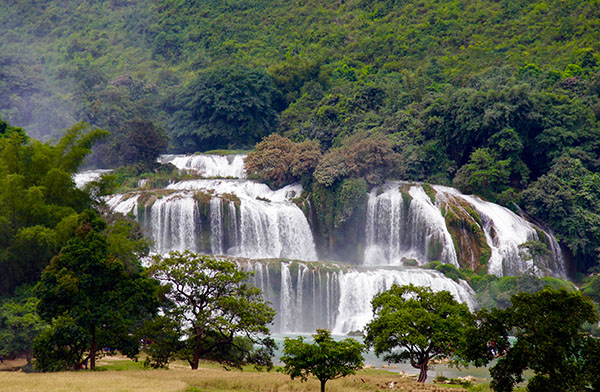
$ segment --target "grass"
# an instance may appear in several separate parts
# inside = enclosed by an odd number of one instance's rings
[[[89,371],[45,373],[0,372],[0,392],[9,391],[34,392],[69,392],[73,391],[102,392],[228,392],[236,391],[247,392],[310,392],[319,390],[318,380],[311,379],[307,382],[302,382],[298,379],[292,380],[286,375],[279,372],[269,372],[245,371],[226,371],[220,365],[205,363],[197,370],[192,370],[183,362],[177,362],[168,370],[144,370],[141,361],[137,362],[117,357],[103,358],[98,364],[98,371],[93,372]],[[342,379],[328,381],[326,387],[327,392],[340,392],[389,391],[389,385],[393,380],[396,384],[394,391],[415,392],[419,391],[442,392],[448,391],[447,387],[430,384],[419,384],[402,377],[398,374],[379,370],[365,370]],[[450,391],[460,391],[453,387]]]

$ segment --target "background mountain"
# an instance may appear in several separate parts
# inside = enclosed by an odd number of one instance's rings
[[[340,156],[362,156],[355,141],[373,140],[372,146],[386,145],[378,152],[394,159],[394,171],[385,174],[406,180],[448,184],[514,208],[514,202],[553,229],[564,248],[570,253],[580,272],[596,267],[600,245],[600,125],[600,3],[596,0],[477,1],[421,0],[375,1],[353,0],[325,2],[307,0],[149,1],[5,1],[0,11],[0,116],[11,125],[25,128],[30,136],[46,141],[57,139],[72,123],[82,120],[113,133],[96,151],[91,163],[100,166],[116,166],[142,162],[157,151],[191,152],[221,148],[249,148],[274,131],[296,142],[315,139],[328,162]]]

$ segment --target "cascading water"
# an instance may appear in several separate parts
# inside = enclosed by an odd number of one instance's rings
[[[429,261],[438,260],[458,266],[456,253],[451,236],[446,227],[444,219],[438,209],[434,206],[429,197],[420,186],[412,186],[402,183],[387,183],[383,187],[373,189],[369,195],[367,210],[366,241],[364,260],[364,265],[402,265],[402,260],[415,260],[419,264],[423,264]]]
[[[244,268],[254,272],[253,282],[278,312],[273,330],[279,332],[313,332],[317,328],[327,328],[337,334],[362,329],[372,316],[370,302],[374,295],[389,288],[393,284],[412,284],[431,287],[434,291],[448,290],[460,301],[476,308],[473,292],[466,282],[454,282],[435,271],[409,267],[437,260],[457,266],[484,270],[499,276],[529,271],[539,274],[565,276],[565,269],[559,246],[553,237],[507,209],[472,196],[463,195],[455,189],[439,186],[427,187],[423,185],[401,182],[390,182],[370,191],[367,204],[364,234],[362,266],[317,262],[237,259]],[[106,203],[114,211],[133,215],[153,240],[155,253],[166,253],[172,250],[186,250],[254,259],[277,258],[310,261],[319,260],[309,220],[293,200],[302,194],[301,185],[290,185],[273,192],[268,186],[243,179],[243,156],[223,156],[196,155],[162,157],[163,161],[173,163],[182,170],[193,171],[205,177],[226,176],[240,179],[207,179],[183,181],[172,184],[165,189],[136,191],[107,198]],[[541,258],[528,258],[522,246],[529,241],[540,241],[548,244],[549,256]]]
[[[465,303],[473,310],[476,306],[473,291],[465,281],[455,282],[436,271],[419,269],[369,269],[329,263],[280,262],[275,260],[246,260],[238,262],[245,270],[255,272],[251,282],[262,290],[266,299],[270,302],[277,312],[274,328],[276,332],[310,333],[319,328],[329,329],[336,334],[345,334],[352,331],[361,330],[372,319],[371,300],[378,293],[390,288],[394,284],[402,285],[411,283],[416,285],[429,287],[434,291],[447,290],[459,301]],[[270,282],[265,281],[266,270],[270,277]]]
[[[74,175],[73,179],[77,188],[82,189],[89,183],[98,179],[104,174],[109,173],[113,170],[111,169],[96,169],[94,170],[90,170],[81,172]]]
[[[528,272],[541,276],[549,274],[560,277],[566,277],[566,267],[560,249],[554,237],[537,228],[505,207],[489,202],[484,201],[475,196],[461,194],[457,189],[441,186],[435,186],[434,188],[442,200],[448,201],[453,198],[463,200],[474,208],[481,218],[482,226],[487,242],[491,249],[491,254],[488,264],[488,273],[500,276],[508,276]],[[548,242],[548,254],[544,257],[537,259],[528,255],[521,246],[530,241]]]
[[[487,272],[499,276],[520,274],[526,272],[532,272],[540,276],[545,275],[566,277],[566,270],[560,249],[554,237],[502,206],[482,200],[474,196],[464,195],[454,188],[439,186],[429,187],[429,193],[425,192],[423,185],[400,182],[389,182],[371,191],[369,195],[365,233],[366,241],[364,256],[364,265],[372,265],[400,266],[409,262],[420,265],[435,260],[459,266],[457,251],[460,250],[457,230],[454,239],[449,230],[450,222],[467,228],[467,235],[475,236],[479,230],[485,237],[479,245],[490,249],[489,258],[485,258],[485,248],[478,263],[487,264]],[[539,241],[547,243],[548,254],[543,257],[532,257],[527,254],[526,246],[529,241]],[[457,210],[462,211],[463,217],[455,217]],[[469,222],[455,222],[465,217]],[[477,246],[476,241],[471,241],[471,246]]]
[[[150,192],[135,192],[131,194],[113,196],[107,202],[114,210],[125,213],[134,212],[145,231],[154,240],[154,251],[158,253],[167,253],[171,250],[182,250],[187,249],[198,252],[256,258],[281,257],[308,260],[317,260],[317,255],[310,227],[302,211],[290,200],[302,191],[301,186],[290,186],[277,191],[271,191],[266,185],[240,180],[195,180],[171,184],[161,195]],[[143,197],[146,201],[140,201]]]
[[[198,154],[196,155],[164,155],[159,158],[159,163],[169,163],[175,166],[181,171],[193,173],[206,178],[222,177],[225,178],[245,178],[244,165],[245,155],[220,155]]]

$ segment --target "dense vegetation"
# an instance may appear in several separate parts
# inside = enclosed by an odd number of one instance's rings
[[[152,366],[164,366],[176,354],[197,367],[201,356],[236,366],[249,362],[267,364],[271,341],[264,341],[267,351],[253,352],[254,339],[236,339],[238,323],[225,331],[199,330],[203,308],[186,331],[185,311],[163,300],[164,317],[154,317],[161,299],[178,296],[145,275],[139,260],[149,248],[133,221],[104,212],[96,197],[108,189],[100,188],[91,193],[75,188],[71,176],[85,164],[106,167],[126,166],[117,177],[155,169],[158,153],[257,147],[247,158],[249,176],[277,187],[300,180],[317,212],[317,231],[331,245],[357,237],[347,229],[363,214],[368,190],[390,178],[446,184],[525,212],[552,228],[578,272],[600,272],[600,2],[596,0],[371,1],[351,0],[326,3],[310,0],[272,2],[265,0],[182,0],[8,1],[0,9],[0,117],[0,151],[0,317],[2,354],[25,352],[29,360],[35,351],[38,368],[49,371],[79,366],[101,354],[105,344],[135,356],[139,337],[157,342],[149,352]],[[538,297],[518,296],[511,307],[510,294],[519,291],[533,292],[560,283],[524,277],[497,278],[444,269],[445,274],[468,279],[485,306],[508,308],[502,322],[526,335],[527,310]],[[272,315],[265,303],[254,302],[261,312],[243,313],[238,305],[245,295],[252,300],[259,294],[242,286],[239,272],[226,265],[233,292],[226,304],[230,317],[264,333]],[[528,355],[519,365],[540,368],[532,388],[554,382],[554,375],[525,348]],[[587,342],[575,341],[564,354],[589,359],[598,351]],[[600,277],[591,274],[583,280],[582,293],[599,301]],[[522,370],[508,359],[499,367],[510,367],[505,389],[509,391]],[[578,337],[578,325],[568,325],[562,336],[549,335],[556,344]],[[157,261],[154,273],[167,275],[175,271]],[[597,320],[586,302],[582,320]],[[583,368],[584,382],[598,382]],[[200,289],[211,287],[195,276]],[[94,154],[85,160],[95,142]],[[578,372],[559,362],[569,372]]]
[[[12,1],[0,10],[2,61],[0,65],[0,114],[12,124],[24,127],[37,139],[55,138],[75,120],[83,120],[112,133],[89,162],[100,166],[136,165],[135,174],[153,167],[152,158],[168,144],[171,151],[189,152],[218,148],[249,147],[274,131],[294,142],[316,141],[323,155],[322,167],[314,173],[318,184],[314,198],[328,203],[342,192],[342,182],[362,177],[369,187],[383,180],[380,176],[450,184],[512,207],[513,201],[554,230],[565,249],[573,255],[580,272],[596,265],[600,243],[600,213],[597,200],[600,99],[600,7],[597,0],[468,2],[454,0],[393,2],[354,0],[324,4],[313,0],[280,2],[235,0],[224,1],[63,1],[60,7],[49,1]],[[345,168],[340,163],[347,153],[362,154],[351,146],[353,134],[364,144],[370,139],[388,159],[377,173],[361,171],[361,167]],[[334,239],[339,220],[350,219],[347,211],[332,211],[321,225],[323,233]],[[290,174],[290,178],[310,179],[315,156],[309,156],[309,163]],[[281,179],[262,178],[277,186]]]

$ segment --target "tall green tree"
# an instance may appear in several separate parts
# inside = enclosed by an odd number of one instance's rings
[[[157,301],[156,296],[157,282],[143,275],[139,259],[124,259],[111,252],[105,231],[106,225],[93,211],[89,210],[80,215],[79,224],[74,236],[45,269],[39,282],[33,291],[39,299],[38,310],[42,318],[48,322],[53,322],[59,318],[70,319],[75,326],[85,331],[87,344],[87,358],[80,358],[81,363],[89,358],[91,370],[95,369],[95,362],[103,347],[118,349],[129,355],[135,355],[138,349],[137,343],[131,341],[133,324],[156,311]],[[44,370],[44,364],[39,365]]]
[[[390,289],[375,296],[372,302],[374,318],[366,327],[365,341],[369,346],[373,346],[378,356],[384,354],[384,359],[395,363],[407,361],[420,372],[418,382],[425,382],[430,361],[434,359],[448,358],[458,353],[464,330],[472,325],[474,320],[466,304],[459,304],[448,291],[433,292],[428,288],[411,285],[403,286],[393,285]]]
[[[221,67],[203,72],[187,84],[176,97],[176,109],[173,115],[173,138],[179,150],[188,152],[233,146],[244,147],[251,146],[276,129],[278,120],[277,104],[278,92],[270,76],[264,70],[235,67]]]
[[[523,379],[523,372],[529,368],[536,374],[528,380],[527,390],[533,392],[563,392],[596,390],[600,381],[597,358],[598,340],[581,331],[584,322],[595,323],[599,320],[593,303],[579,292],[572,292],[548,288],[535,293],[518,293],[511,297],[512,306],[504,310],[485,311],[479,314],[477,326],[464,331],[466,339],[472,351],[469,359],[480,365],[490,362],[494,358],[490,353],[492,341],[497,353],[503,355],[490,370],[492,378],[492,388],[499,392],[511,392]],[[508,336],[514,336],[517,340],[511,345],[509,341]]]
[[[172,320],[180,325],[180,329],[185,333],[182,339],[184,343],[178,355],[188,361],[192,369],[197,369],[200,359],[210,359],[236,366],[247,363],[270,367],[275,343],[269,336],[268,325],[272,323],[276,312],[265,302],[259,289],[250,286],[247,280],[250,275],[238,268],[236,264],[230,261],[192,253],[187,251],[181,253],[172,251],[168,257],[154,256],[150,270],[154,276],[166,285],[168,289],[167,297],[176,305],[165,311]]]
[[[284,364],[283,372],[290,375],[292,379],[298,377],[305,382],[311,374],[320,381],[321,392],[325,392],[325,386],[327,381],[351,375],[363,367],[363,361],[362,352],[366,347],[354,339],[349,338],[339,341],[335,341],[328,330],[318,329],[313,336],[315,343],[305,343],[302,336],[295,339],[285,338],[283,352],[281,360]]]

